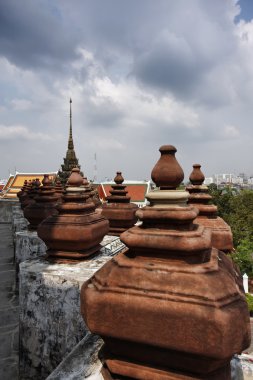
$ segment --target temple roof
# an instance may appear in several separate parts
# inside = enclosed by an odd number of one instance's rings
[[[38,178],[41,182],[44,177],[44,174],[48,174],[50,179],[54,180],[56,176],[57,172],[43,173],[22,173],[16,172],[16,174],[14,175],[10,175],[10,176],[0,195],[0,197],[5,198],[16,198],[18,193],[23,185],[25,180],[29,181]]]
[[[15,176],[11,174],[10,174],[9,178],[4,186],[3,185],[2,191],[3,191],[9,188]]]
[[[126,189],[128,192],[128,197],[129,195],[131,199],[130,201],[139,205],[140,206],[141,206],[147,203],[146,202],[145,196],[148,191],[150,191],[150,182],[142,181],[124,181],[124,185],[127,185]],[[106,201],[106,197],[110,195],[111,186],[116,183],[112,182],[106,182],[99,184],[97,187],[98,194],[101,201],[104,202]]]

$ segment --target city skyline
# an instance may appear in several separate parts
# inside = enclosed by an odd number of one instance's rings
[[[251,166],[253,135],[251,124],[253,113],[251,101],[253,90],[253,12],[251,2],[234,0],[205,2],[197,0],[169,2],[165,0],[129,2],[110,0],[104,2],[97,0],[78,1],[37,1],[25,0],[21,3],[11,0],[0,4],[0,79],[2,94],[0,101],[0,147],[2,158],[0,178],[7,178],[9,173],[54,171],[59,169],[66,152],[69,126],[69,97],[73,99],[73,137],[77,156],[84,174],[92,180],[96,166],[98,179],[112,178],[117,170],[121,170],[126,179],[149,179],[152,168],[159,157],[158,148],[164,144],[173,144],[178,149],[177,158],[184,171],[186,181],[190,174],[193,163],[200,163],[206,178],[215,173],[246,172],[249,176],[253,174]]]

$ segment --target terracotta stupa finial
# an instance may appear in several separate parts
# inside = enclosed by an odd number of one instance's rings
[[[159,150],[161,152],[161,156],[152,171],[151,177],[155,184],[163,190],[169,190],[176,189],[180,185],[184,178],[184,173],[176,158],[175,159],[175,154],[177,150],[174,146],[170,145],[162,145]]]
[[[40,182],[38,178],[34,181],[34,190],[33,201],[25,208],[24,213],[25,218],[30,222],[28,228],[31,230],[37,230],[38,226],[44,219],[53,214],[57,214],[56,207],[57,197],[51,180],[48,174],[44,174],[44,177],[42,181],[42,186],[39,186]]]
[[[48,174],[44,174],[44,177],[42,181],[42,185],[45,186],[50,186],[51,184],[51,180],[49,179],[49,175]]]
[[[82,185],[85,187],[89,186],[89,183],[87,177],[83,177],[83,181]]]
[[[229,225],[221,218],[217,216],[218,211],[217,206],[211,203],[212,197],[208,192],[208,187],[203,184],[205,177],[201,170],[200,171],[201,165],[199,164],[193,164],[193,170],[189,178],[192,183],[185,188],[190,193],[188,202],[199,210],[199,216],[195,219],[195,223],[196,223],[212,230],[212,246],[222,251],[227,253],[232,251],[233,247],[233,238],[231,229]]]
[[[114,179],[114,182],[117,184],[122,184],[124,181],[124,179],[122,175],[122,172],[118,171],[117,170],[116,175]]]
[[[67,182],[67,186],[80,187],[83,183],[83,179],[80,173],[80,169],[76,167],[72,169],[71,174]]]
[[[205,179],[205,177],[200,168],[201,168],[201,165],[199,164],[193,164],[193,171],[191,173],[189,178],[190,182],[194,185],[202,185]]]
[[[130,202],[130,196],[127,196],[128,192],[126,189],[127,186],[123,183],[124,179],[121,172],[117,170],[114,180],[115,184],[112,185],[110,191],[110,195],[106,197],[107,203],[102,204],[102,214],[109,220],[110,226],[109,234],[119,236],[123,232],[131,227],[137,222],[137,218],[135,214],[139,207],[135,204]]]

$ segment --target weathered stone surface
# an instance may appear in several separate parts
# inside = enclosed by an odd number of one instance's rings
[[[18,360],[18,353],[17,355],[10,357],[12,358],[0,359],[0,378],[3,380],[17,380],[19,379],[18,368],[18,364],[17,366]]]
[[[109,244],[115,243],[115,236],[111,240],[106,236],[106,243],[97,256],[85,261],[74,261],[58,263],[51,263],[43,259],[39,259],[27,261],[20,264],[20,323],[21,337],[20,341],[21,347],[21,355],[20,360],[21,368],[21,372],[24,379],[39,379],[44,378],[51,373],[62,360],[77,344],[83,337],[87,334],[88,330],[80,314],[80,290],[82,283],[88,279],[102,266],[110,259],[113,252],[108,253],[109,248]]]
[[[22,262],[29,259],[34,259],[38,257],[43,256],[46,254],[46,250],[47,248],[45,244],[38,236],[36,231],[29,231],[27,230],[25,231],[18,232],[14,235],[16,236],[15,253],[15,260],[17,265]]]
[[[17,202],[19,203],[13,205],[12,208],[12,222],[15,218],[19,218],[24,217],[23,214],[23,210],[21,208],[20,202]]]
[[[28,223],[27,219],[24,218],[24,214],[20,203],[16,204],[17,205],[12,206],[12,224],[13,238],[14,244],[16,241],[16,232],[26,231],[28,227]]]
[[[0,380],[18,380],[18,343],[19,339],[18,332],[18,321],[19,317],[18,302],[15,285],[14,255],[11,222],[0,224]],[[10,211],[11,209],[11,203],[9,203]],[[0,221],[3,222],[3,221],[0,216]]]
[[[28,226],[28,221],[23,217],[19,218],[15,218],[13,221],[13,225],[14,238],[15,240],[15,233],[18,232],[22,231],[26,231]]]
[[[89,333],[87,333],[86,337],[81,340],[80,342],[62,362],[53,372],[46,380],[85,380],[99,379],[104,380],[100,372],[102,364],[98,357],[98,353],[103,344],[102,339],[96,335]]]
[[[125,247],[124,243],[116,236],[108,235],[106,235],[100,244],[102,247],[100,251],[102,254],[110,256],[113,256],[124,249]]]
[[[0,199],[0,223],[12,223],[12,206],[18,204],[18,199],[10,199],[12,200],[6,199]]]

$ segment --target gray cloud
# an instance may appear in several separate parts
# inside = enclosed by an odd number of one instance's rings
[[[147,178],[158,156],[158,147],[166,142],[178,146],[178,157],[187,174],[195,160],[203,163],[206,175],[216,171],[232,169],[250,171],[250,156],[253,137],[251,129],[252,111],[251,101],[253,84],[253,24],[234,20],[239,11],[233,0],[224,1],[182,0],[137,0],[84,0],[19,1],[9,0],[0,4],[0,83],[3,95],[0,100],[0,114],[2,129],[0,127],[0,148],[8,167],[17,166],[20,171],[50,170],[59,168],[66,150],[69,118],[69,97],[73,97],[73,119],[75,147],[82,166],[88,176],[92,177],[94,169],[93,156],[97,153],[100,178],[112,177],[116,170],[122,170],[126,178]],[[5,168],[1,168],[0,176],[6,176]],[[239,159],[234,158],[234,151],[239,152]]]
[[[71,28],[65,28],[60,8],[54,6],[52,2],[26,0],[21,2],[19,1],[12,0],[5,2],[1,1],[0,8],[0,54],[6,57],[19,66],[30,68],[52,68],[56,69],[67,64],[77,56],[75,50],[77,42],[75,37]]]

